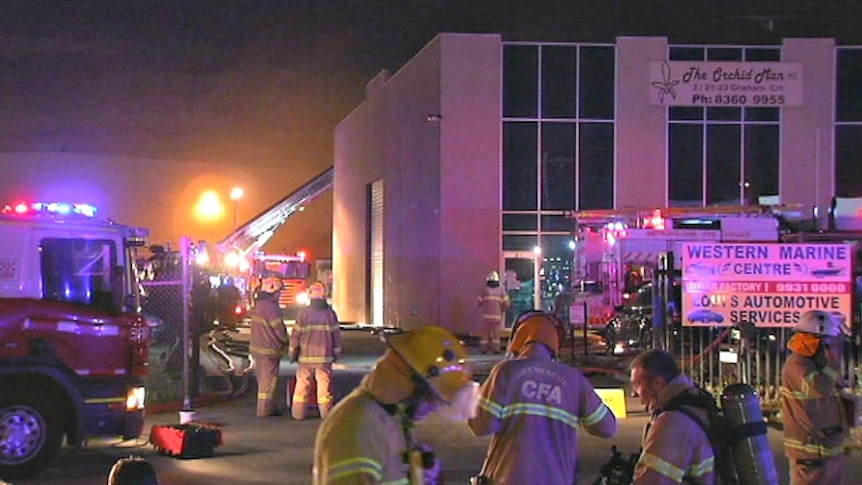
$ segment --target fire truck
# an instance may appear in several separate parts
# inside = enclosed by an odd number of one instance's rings
[[[653,208],[645,210],[626,209],[581,211],[570,213],[575,223],[575,245],[573,286],[576,304],[586,304],[589,325],[603,327],[614,317],[617,310],[625,307],[649,305],[651,298],[648,290],[660,267],[674,273],[680,268],[681,245],[686,242],[778,242],[784,233],[806,229],[812,224],[810,214],[800,206],[733,206]],[[661,260],[667,255],[673,255],[671,260]]]
[[[62,442],[77,446],[93,436],[122,436],[125,440],[140,436],[144,422],[145,386],[149,347],[149,327],[140,312],[139,286],[133,264],[136,248],[145,244],[146,230],[97,219],[95,207],[84,204],[24,202],[2,207],[0,211],[0,392],[0,474],[4,478],[36,473],[61,451]]]
[[[240,306],[247,307],[257,283],[261,278],[272,276],[282,279],[284,286],[279,303],[288,319],[294,318],[300,306],[308,303],[304,299],[307,282],[312,275],[312,264],[303,252],[292,254],[267,254],[261,250],[278,229],[293,215],[303,210],[310,203],[332,187],[334,168],[328,168],[299,188],[249,220],[222,240],[212,246],[203,242],[196,247],[198,261],[209,269],[210,273],[230,278],[239,286],[244,298]]]

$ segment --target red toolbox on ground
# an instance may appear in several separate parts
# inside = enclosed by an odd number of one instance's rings
[[[156,450],[164,454],[179,458],[196,458],[209,457],[214,455],[215,448],[223,444],[223,440],[221,432],[217,425],[189,423],[180,425],[154,425],[151,429],[149,440]]]

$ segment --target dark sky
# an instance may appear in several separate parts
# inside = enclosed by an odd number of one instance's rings
[[[60,152],[241,164],[243,169],[264,166],[295,168],[298,179],[284,184],[291,187],[332,164],[333,127],[363,100],[365,84],[382,69],[397,70],[439,32],[496,32],[506,40],[612,41],[616,35],[667,35],[672,43],[772,43],[788,36],[837,36],[842,43],[862,44],[862,29],[857,28],[862,8],[854,1],[709,0],[475,1],[356,0],[106,1],[73,1],[3,0],[0,13],[0,152]],[[275,200],[260,200],[260,211]]]

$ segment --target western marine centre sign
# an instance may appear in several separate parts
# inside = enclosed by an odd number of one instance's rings
[[[783,327],[794,326],[803,312],[810,310],[823,310],[831,313],[844,322],[850,322],[852,294],[852,270],[853,246],[849,244],[746,244],[694,242],[683,244],[681,257],[683,285],[682,298],[683,326],[726,326],[749,322],[759,327]]]
[[[749,107],[798,107],[803,105],[803,70],[801,64],[785,62],[724,62],[668,61],[650,61],[650,104],[672,106]]]

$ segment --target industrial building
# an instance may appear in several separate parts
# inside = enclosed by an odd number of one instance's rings
[[[336,127],[333,232],[334,303],[342,320],[408,328],[435,322],[459,332],[475,332],[479,317],[476,299],[490,270],[503,270],[511,287],[520,287],[513,311],[552,305],[554,296],[571,279],[572,223],[569,212],[594,209],[744,205],[763,203],[800,204],[823,221],[833,198],[862,196],[862,89],[862,47],[840,45],[833,38],[789,38],[772,45],[675,45],[665,37],[617,37],[612,44],[505,41],[497,34],[440,33],[397,72],[382,72],[367,84],[365,100]]]

